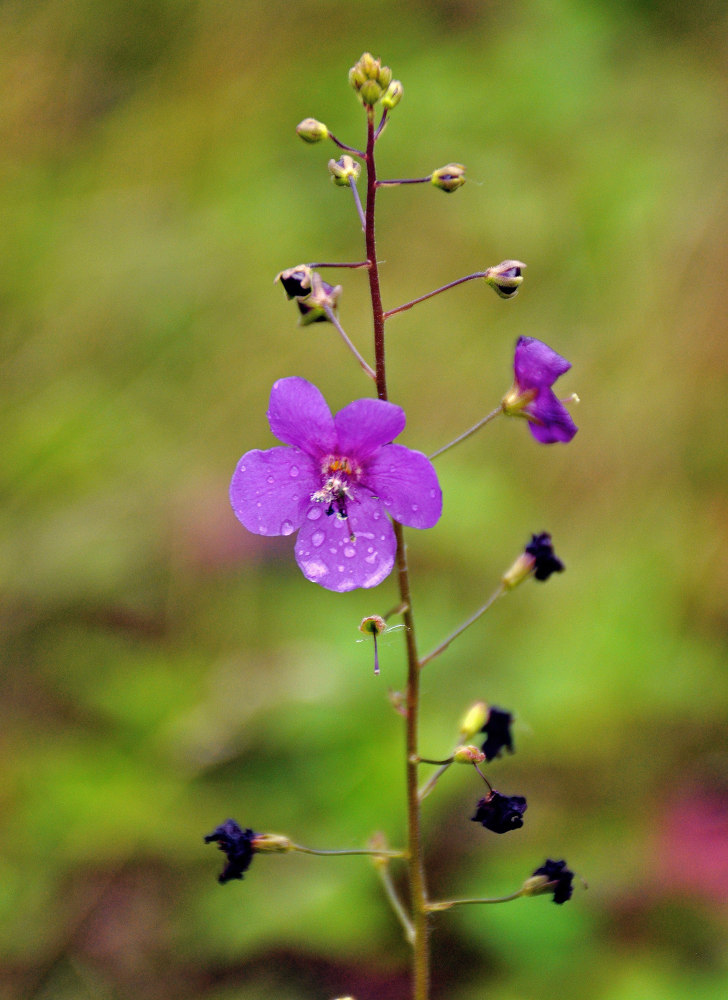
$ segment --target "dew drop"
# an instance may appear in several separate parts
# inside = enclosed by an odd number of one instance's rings
[[[437,494],[437,492],[435,489],[431,489],[430,492],[430,496],[431,498],[435,498]]]
[[[297,466],[291,466],[291,467],[289,471],[290,476],[293,478],[297,477],[299,473],[299,470]]]
[[[256,504],[257,509],[262,507],[262,502],[258,501]]]
[[[313,534],[311,539],[313,546],[319,548],[324,541],[325,537],[323,531],[318,531]]]
[[[372,520],[376,520],[380,519],[381,515],[380,511],[376,510],[372,513]]]
[[[239,467],[239,471],[244,472],[246,471],[246,466],[244,465],[240,465]]]
[[[310,507],[307,513],[307,518],[313,521],[318,520],[322,514],[322,510],[320,505],[317,504]]]
[[[343,551],[345,557],[349,558],[353,558],[356,554],[356,550],[351,546],[346,546]]]
[[[389,470],[391,474],[396,472],[396,466],[392,465]]]
[[[337,549],[335,546],[333,546],[329,548],[329,550],[330,554],[335,555],[336,555],[338,550]]]
[[[337,567],[337,571],[340,573],[342,573],[345,571],[345,567],[342,565],[338,565]]]
[[[412,512],[416,512],[419,510],[419,506],[416,504],[412,504],[411,508]]]
[[[376,553],[372,553],[372,554],[365,557],[365,562],[368,564],[372,565],[376,562],[377,558],[377,557]]]
[[[294,527],[291,521],[285,519],[280,526],[280,533],[285,536],[289,535],[294,531]]]
[[[266,526],[261,524],[258,529],[258,533],[262,535],[266,535],[267,533],[267,528]]]
[[[267,478],[267,482],[269,485],[273,485],[275,481],[274,477],[270,476]]]
[[[370,553],[374,552],[374,548],[373,546],[369,546],[367,549],[367,552]]]

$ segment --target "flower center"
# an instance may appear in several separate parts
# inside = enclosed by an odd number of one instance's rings
[[[345,456],[327,455],[321,462],[321,488],[311,495],[311,501],[327,504],[326,515],[330,516],[334,515],[343,520],[347,518],[347,502],[354,499],[352,493],[352,486],[359,480],[362,470],[355,462]]]

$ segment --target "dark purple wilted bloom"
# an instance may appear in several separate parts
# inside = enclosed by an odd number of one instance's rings
[[[510,713],[495,707],[490,707],[487,721],[481,730],[487,737],[481,748],[488,762],[500,756],[502,749],[506,748],[510,754],[514,752],[510,728],[513,718]]]
[[[289,446],[250,451],[242,457],[231,480],[230,497],[235,516],[253,533],[264,535],[289,535],[300,528],[295,548],[296,560],[306,578],[336,592],[376,586],[391,572],[396,552],[395,533],[386,514],[406,525],[422,529],[434,526],[442,511],[442,496],[435,470],[424,454],[390,442],[404,429],[406,418],[402,408],[380,399],[365,398],[350,403],[333,417],[319,389],[301,377],[288,377],[274,383],[267,415],[273,434]]]
[[[544,865],[533,872],[533,877],[544,876],[548,881],[535,894],[553,892],[553,903],[562,904],[571,898],[573,890],[572,884],[574,875],[566,866],[565,860],[555,861],[548,858]]]
[[[549,533],[545,532],[533,535],[529,544],[525,548],[525,553],[533,558],[533,575],[535,579],[542,582],[547,580],[554,572],[563,572],[565,568],[561,560],[555,555]]]
[[[520,337],[516,346],[514,362],[515,381],[513,386],[502,402],[503,411],[510,415],[521,415],[528,419],[531,432],[540,443],[569,442],[577,432],[577,428],[563,402],[556,397],[551,387],[560,376],[570,369],[571,364],[545,344],[534,338]]]
[[[527,807],[526,799],[521,796],[515,796],[507,797],[492,789],[488,796],[479,800],[476,813],[471,819],[482,824],[485,828],[500,834],[523,827],[523,815]]]
[[[250,829],[242,830],[234,820],[228,819],[214,830],[211,834],[204,837],[205,843],[217,842],[219,849],[226,854],[228,861],[222,872],[218,877],[218,881],[222,884],[234,879],[242,879],[252,860],[254,849],[251,842],[257,835]]]

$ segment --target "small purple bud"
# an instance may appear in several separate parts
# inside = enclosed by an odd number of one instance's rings
[[[523,827],[523,814],[527,808],[526,798],[519,796],[505,796],[492,789],[488,796],[478,801],[476,813],[471,819],[482,824],[484,828],[500,834]]]

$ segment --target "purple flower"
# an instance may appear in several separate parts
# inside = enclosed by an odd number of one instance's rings
[[[251,862],[254,851],[252,842],[256,835],[251,829],[242,830],[234,820],[228,819],[214,830],[211,834],[204,837],[205,843],[217,842],[219,849],[226,854],[228,861],[222,872],[217,878],[221,885],[233,879],[242,879]]]
[[[249,531],[263,535],[288,535],[299,529],[295,550],[296,560],[306,578],[336,592],[376,586],[392,571],[396,552],[396,537],[386,513],[403,524],[418,528],[430,528],[438,521],[442,508],[442,495],[434,468],[424,454],[390,442],[405,428],[405,411],[389,402],[367,397],[350,403],[333,417],[319,389],[301,377],[287,377],[273,384],[267,417],[273,434],[289,446],[250,451],[242,457],[231,480],[230,497],[234,513]]]
[[[555,861],[548,858],[544,865],[535,870],[532,877],[542,876],[547,880],[543,887],[538,889],[538,893],[553,892],[553,903],[562,904],[571,898],[573,890],[573,872],[567,868],[565,860]]]
[[[502,749],[506,748],[510,754],[514,752],[510,727],[514,717],[508,712],[491,706],[487,721],[481,730],[487,737],[481,748],[488,762],[500,756]]]
[[[487,796],[478,801],[476,813],[471,819],[482,824],[485,828],[500,834],[523,827],[523,815],[527,807],[526,799],[521,796],[506,797],[494,789]]]
[[[565,567],[562,561],[555,555],[550,534],[546,532],[532,535],[531,541],[525,546],[525,553],[533,559],[533,575],[536,580],[544,582],[555,572],[563,572]]]
[[[570,369],[570,363],[542,342],[533,338],[520,337],[516,345],[514,363],[515,382],[513,386],[502,402],[504,412],[510,415],[521,415],[528,419],[531,432],[540,443],[569,442],[577,432],[577,428],[563,402],[556,397],[551,387],[560,376]]]

